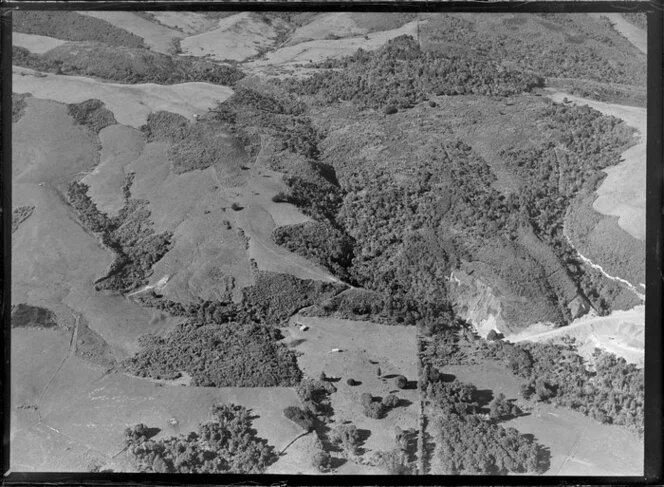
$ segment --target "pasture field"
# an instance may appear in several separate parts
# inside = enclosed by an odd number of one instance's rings
[[[12,35],[12,45],[22,47],[27,49],[31,52],[37,54],[42,54],[56,47],[66,43],[67,41],[62,40],[51,37],[31,34],[26,34],[18,32],[14,32]]]
[[[237,61],[242,61],[258,55],[263,51],[273,47],[278,35],[278,29],[284,27],[279,20],[268,23],[256,13],[243,12],[220,19],[215,29],[187,37],[180,42],[183,53],[192,56],[208,58],[218,61],[232,60]]]
[[[328,378],[339,378],[334,384],[338,391],[331,395],[331,405],[334,411],[332,418],[334,422],[331,426],[349,420],[368,435],[362,446],[365,459],[374,451],[386,451],[395,447],[394,432],[396,425],[402,429],[419,428],[419,392],[416,384],[417,378],[416,327],[382,325],[368,322],[328,318],[310,318],[296,315],[291,321],[291,326],[284,329],[285,343],[302,353],[298,358],[298,364],[306,375],[317,379],[323,371]],[[395,393],[403,403],[388,412],[383,419],[373,419],[364,416],[360,397],[362,393],[369,393],[373,396],[381,398],[391,392]],[[348,461],[336,471],[340,474],[379,472],[376,468]],[[394,376],[403,375],[409,380],[409,389],[398,389],[394,383]],[[346,382],[350,377],[359,384],[350,387]],[[308,330],[300,331],[300,324],[309,326]],[[379,367],[382,375],[376,374]],[[336,347],[340,352],[332,352]]]
[[[360,36],[335,39],[314,40],[301,42],[295,45],[288,45],[266,53],[264,57],[248,63],[248,67],[275,66],[296,63],[318,62],[327,59],[338,58],[355,53],[360,48],[371,51],[378,49],[391,39],[403,35],[415,35],[417,30],[417,22],[411,22],[398,28],[386,31],[381,31]]]
[[[131,127],[116,124],[102,129],[99,134],[99,139],[101,144],[100,161],[98,165],[81,180],[89,186],[88,194],[97,205],[100,211],[104,212],[111,216],[116,216],[124,204],[122,189],[126,177],[125,167],[139,157],[145,145],[143,138],[139,131]]]
[[[160,85],[152,83],[130,85],[115,83],[105,83],[91,78],[51,74],[37,76],[36,72],[27,68],[13,67],[13,91],[17,93],[32,93],[34,97],[54,100],[63,103],[78,103],[90,99],[98,99],[105,103],[106,107],[113,112],[118,123],[138,128],[145,123],[148,115],[153,112],[162,110],[174,112],[192,119],[194,114],[206,113],[208,109],[232,95],[232,90],[225,86],[196,82],[171,85]]]
[[[279,455],[266,474],[321,474],[312,461],[321,444],[332,456],[331,474],[394,474],[404,469],[438,473],[433,393],[418,382],[427,358],[445,364],[443,355],[460,346],[458,365],[441,365],[441,372],[476,386],[482,414],[498,393],[515,400],[525,413],[499,422],[545,446],[546,475],[643,475],[643,442],[625,428],[598,422],[615,421],[640,429],[640,371],[612,364],[626,375],[621,392],[603,395],[614,409],[598,420],[546,402],[547,384],[532,382],[537,401],[522,399],[522,381],[501,362],[477,358],[483,353],[528,363],[514,348],[474,348],[440,330],[463,318],[483,336],[500,329],[510,342],[562,342],[575,338],[579,354],[590,363],[596,346],[643,368],[645,333],[644,280],[646,108],[636,106],[645,100],[645,31],[620,14],[591,14],[503,15],[343,12],[94,12],[14,12],[14,62],[49,72],[13,65],[12,134],[12,303],[45,308],[24,315],[54,317],[46,328],[15,320],[12,331],[10,459],[13,471],[134,471],[123,431],[142,422],[160,439],[195,431],[217,403],[234,403],[250,410],[253,428]],[[285,346],[295,385],[301,376],[333,384],[310,433],[284,415],[285,407],[315,408],[296,387],[199,387],[191,383],[265,385],[271,374],[269,353]],[[331,444],[331,429],[352,422],[359,434],[357,454],[345,454]],[[368,392],[376,402],[394,393],[400,400],[379,419],[368,418],[362,396]],[[367,317],[367,321],[303,315],[335,313],[335,294],[348,287],[353,290],[336,314]],[[75,180],[88,186],[87,199],[68,203],[68,189]],[[494,429],[480,439],[448,418],[479,447],[492,447]],[[418,431],[420,445],[398,443],[397,429]],[[198,341],[161,341],[178,325]],[[98,99],[109,112],[86,112],[91,107],[70,105]],[[220,339],[229,326],[250,345]],[[436,346],[420,354],[418,329]],[[126,296],[111,290],[139,282],[142,288]],[[576,106],[584,105],[625,122],[620,125]],[[310,222],[317,231],[274,230]],[[394,464],[372,465],[381,453],[391,452]],[[135,356],[144,361],[133,370],[121,362]],[[111,271],[106,292],[94,285]],[[374,320],[417,323],[412,326],[377,324]],[[582,400],[597,391],[592,389],[575,388]],[[395,385],[401,374],[408,379],[405,389]],[[153,290],[144,302],[133,295]],[[199,382],[214,371],[215,382]]]
[[[102,20],[144,39],[145,44],[151,49],[155,51],[167,54],[172,54],[176,52],[174,41],[183,37],[182,33],[155,22],[151,22],[133,12],[124,11],[83,11],[82,14]]]

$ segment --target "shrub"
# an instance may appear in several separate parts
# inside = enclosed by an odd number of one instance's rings
[[[391,393],[387,395],[382,399],[382,404],[387,408],[392,408],[396,407],[399,403],[399,398],[394,394]]]
[[[331,442],[342,447],[346,455],[354,455],[356,454],[360,439],[359,433],[356,426],[352,424],[342,424],[335,427],[331,432],[329,437]]]
[[[349,377],[346,381],[347,385],[352,386],[356,386],[358,383],[354,379],[350,378]]]
[[[139,376],[166,379],[176,378],[182,370],[192,375],[192,385],[207,387],[259,387],[292,386],[300,382],[302,376],[294,351],[279,342],[283,337],[279,330],[270,326],[232,321],[221,323],[202,323],[195,318],[178,325],[164,337],[149,335],[140,340],[141,350],[135,355],[121,363],[124,370]],[[224,310],[217,310],[209,317],[223,319]],[[205,309],[200,316],[205,319]]]
[[[408,385],[408,381],[406,377],[402,375],[399,375],[399,376],[395,378],[395,384],[397,388],[401,389],[405,389]]]
[[[140,423],[131,428],[126,428],[124,432],[124,441],[127,446],[147,440],[148,433],[148,429],[146,425],[142,423]]]
[[[314,453],[312,459],[312,465],[320,471],[325,472],[329,471],[331,464],[331,455],[325,451],[319,450]]]
[[[369,393],[362,393],[360,397],[361,403],[363,406],[368,407],[373,401],[373,396]]]
[[[387,105],[384,109],[384,113],[388,115],[394,114],[398,112],[397,108],[393,105]]]
[[[385,411],[385,407],[382,403],[378,402],[373,402],[364,408],[364,414],[368,417],[374,419],[380,419],[384,417]]]
[[[272,197],[272,201],[277,203],[282,202],[289,202],[289,196],[285,193],[282,191],[280,191]]]
[[[237,203],[235,201],[233,204],[232,202],[231,208],[235,211],[239,211],[243,209],[243,207]]]

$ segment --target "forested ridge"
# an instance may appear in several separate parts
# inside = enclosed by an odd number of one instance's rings
[[[400,159],[378,164],[358,158],[363,127],[344,150],[303,102],[286,98],[285,92],[259,93],[252,89],[243,89],[212,112],[253,151],[259,137],[269,137],[277,152],[272,160],[274,170],[282,171],[290,192],[278,198],[296,204],[317,222],[277,228],[274,233],[275,242],[322,265],[347,282],[404,303],[414,302],[418,319],[446,308],[448,299],[446,293],[450,272],[464,261],[479,261],[489,266],[492,278],[508,284],[513,293],[537,305],[528,309],[509,304],[503,313],[518,326],[538,321],[568,323],[583,307],[569,310],[571,300],[585,300],[600,313],[637,303],[636,297],[581,262],[563,234],[563,220],[572,200],[593,191],[605,175],[601,170],[618,162],[622,151],[633,142],[632,133],[623,123],[589,108],[548,103],[530,116],[543,134],[539,141],[503,149],[497,154],[520,183],[520,193],[505,195],[494,188],[496,177],[491,167],[470,145],[454,137],[454,128],[442,141],[404,142]],[[373,55],[417,60],[421,54],[411,38],[399,38],[377,53],[329,61],[340,66],[338,73],[352,72],[351,65],[366,63]],[[339,299],[318,309],[324,314],[339,312],[348,317],[353,314],[334,305]],[[294,124],[307,130],[284,130]],[[398,71],[383,73],[398,80]],[[410,118],[406,112],[391,117]],[[366,318],[373,313],[360,312]]]
[[[404,35],[388,41],[386,45],[375,52],[369,52],[359,49],[356,54],[340,59],[331,59],[312,65],[324,71],[302,80],[291,80],[285,85],[299,95],[313,95],[325,103],[341,101],[350,101],[363,108],[381,108],[388,106],[406,108],[426,100],[433,95],[456,95],[473,94],[506,96],[520,93],[542,85],[542,80],[533,74],[503,68],[497,63],[486,59],[478,60],[471,56],[452,56],[430,51],[423,51],[415,39]]]

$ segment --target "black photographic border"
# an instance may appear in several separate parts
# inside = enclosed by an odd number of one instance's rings
[[[251,1],[169,0],[131,2],[85,1],[56,2],[37,0],[8,0],[0,8],[0,89],[2,113],[2,135],[0,145],[0,186],[2,221],[0,248],[2,254],[0,315],[3,325],[3,412],[2,416],[3,442],[2,447],[3,485],[41,485],[48,484],[71,485],[284,485],[580,485],[660,485],[664,483],[663,470],[664,453],[662,449],[662,356],[664,349],[662,338],[662,225],[664,213],[662,194],[664,183],[663,125],[664,105],[662,94],[664,83],[662,56],[664,52],[664,3],[654,1],[555,1],[427,1],[291,1]],[[9,424],[11,331],[10,320],[11,298],[11,111],[12,75],[11,56],[12,44],[11,13],[13,9],[36,10],[82,10],[303,11],[444,12],[490,12],[529,13],[552,12],[643,12],[648,14],[647,152],[646,259],[645,422],[644,477],[500,476],[371,476],[354,476],[189,474],[85,473],[33,473],[9,472]]]

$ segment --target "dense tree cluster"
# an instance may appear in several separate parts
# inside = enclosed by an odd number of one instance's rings
[[[90,99],[80,103],[68,105],[68,113],[77,123],[85,126],[94,133],[97,134],[104,128],[117,123],[112,112],[104,107],[104,103],[100,100],[96,99]]]
[[[157,379],[178,379],[184,371],[192,377],[192,385],[208,387],[260,387],[293,386],[300,382],[302,375],[297,365],[295,353],[284,345],[277,342],[284,337],[277,328],[256,324],[245,324],[233,322],[204,324],[193,320],[178,325],[164,337],[145,335],[139,339],[140,351],[122,363],[123,368],[132,374]]]
[[[231,137],[223,131],[221,124],[208,120],[191,123],[185,116],[165,111],[157,111],[149,114],[146,123],[141,128],[148,141],[161,140],[169,141],[168,155],[174,173],[180,174],[193,170],[202,170],[217,164],[222,161],[227,169],[239,172],[241,167],[249,162],[249,157],[239,141]],[[234,203],[233,209],[240,209],[240,206]]]
[[[125,438],[128,444],[128,453],[139,472],[156,473],[241,473],[250,474],[261,473],[278,458],[272,446],[268,445],[266,440],[258,437],[252,426],[252,418],[249,411],[244,407],[232,404],[218,404],[212,407],[213,420],[200,424],[197,432],[157,440],[147,439],[145,425],[140,425],[125,432]]]
[[[348,279],[347,270],[352,265],[354,242],[348,235],[333,227],[325,221],[321,222],[312,221],[299,224],[277,227],[273,233],[275,243],[326,268],[335,275],[345,280]]]
[[[580,107],[552,104],[540,112],[538,118],[544,122],[542,129],[547,135],[546,141],[533,148],[510,149],[500,154],[510,169],[523,181],[518,203],[519,207],[532,226],[537,236],[549,245],[575,282],[579,284],[584,294],[601,314],[609,312],[616,297],[625,291],[620,285],[607,279],[583,264],[563,232],[565,215],[573,200],[594,192],[605,175],[602,170],[620,161],[620,155],[633,141],[633,131],[617,118],[604,116],[587,106]],[[634,295],[632,304],[638,304]]]
[[[234,66],[223,65],[193,58],[175,57],[141,48],[120,47],[98,42],[86,41],[66,44],[56,47],[43,54],[36,54],[18,46],[12,46],[13,64],[45,72],[67,75],[90,76],[123,83],[147,83],[172,84],[188,82],[206,82],[215,84],[233,86],[236,82],[244,77],[244,73]]]
[[[56,10],[23,10],[17,9],[12,15],[12,28],[14,32],[47,36],[70,41],[83,41],[92,39],[115,47],[146,48],[142,38],[123,29],[115,26],[103,20],[81,14],[74,11]]]
[[[522,392],[525,398],[531,398],[538,401],[547,401],[579,411],[601,422],[623,425],[639,433],[643,433],[644,383],[643,370],[612,354],[597,351],[591,371],[577,353],[574,345],[535,343],[526,342],[517,344],[501,341],[492,342],[476,341],[478,349],[483,356],[500,360],[508,366],[515,375],[526,379]]]
[[[305,104],[292,98],[279,97],[249,88],[243,87],[237,87],[234,95],[218,105],[215,109],[211,111],[213,118],[228,125],[239,139],[245,141],[248,151],[254,155],[261,147],[261,137],[270,136],[276,141],[278,150],[286,150],[310,159],[316,159],[319,153],[318,145],[321,136],[313,126],[309,117],[305,115],[306,108]]]
[[[205,323],[209,322],[220,323],[231,321],[243,323],[259,323],[278,327],[299,310],[329,299],[344,289],[343,285],[310,280],[300,279],[288,274],[283,274],[266,271],[255,271],[254,284],[242,289],[242,300],[238,303],[233,302],[230,294],[222,301],[200,301],[184,304],[167,299],[153,292],[143,293],[132,298],[144,306],[152,307],[169,313],[174,316],[193,318],[199,322]]]
[[[573,15],[553,13],[527,19],[505,18],[503,23],[531,23],[539,32],[521,28],[517,34],[477,28],[473,21],[453,15],[437,15],[422,26],[425,49],[462,54],[480,63],[500,59],[503,63],[521,71],[537,73],[548,78],[556,77],[586,79],[615,84],[645,85],[646,76],[645,63],[637,58],[640,53],[612,28],[578,21]]]
[[[356,54],[343,58],[323,61],[312,66],[325,70],[305,79],[293,79],[286,82],[291,90],[301,95],[316,95],[324,102],[350,101],[363,108],[380,108],[389,105],[398,108],[407,108],[426,100],[432,95],[456,95],[473,94],[506,96],[528,91],[542,84],[542,80],[532,74],[506,69],[493,60],[476,61],[472,56],[452,56],[421,50],[417,41],[410,36],[404,35],[391,40],[383,47],[373,53],[359,49]]]
[[[314,415],[319,418],[324,419],[332,415],[332,409],[329,398],[329,395],[333,394],[337,389],[332,383],[325,380],[315,380],[307,377],[302,379],[296,390],[299,398],[305,409]]]
[[[243,307],[253,313],[263,322],[276,325],[284,322],[299,310],[316,303],[330,298],[348,287],[344,285],[314,280],[307,280],[299,279],[291,275],[261,271],[257,271],[255,275],[255,284],[243,289]]]
[[[99,210],[94,202],[87,194],[88,186],[78,180],[70,183],[67,194],[68,203],[74,208],[82,224],[91,231],[100,234],[103,244],[114,252],[116,256],[106,275],[95,281],[96,290],[106,290],[125,293],[145,284],[152,271],[152,266],[170,250],[172,243],[172,233],[164,232],[157,234],[153,230],[147,201],[131,199],[128,189],[132,180],[131,174],[125,183],[125,203],[118,215],[112,218]]]
[[[489,405],[489,417],[494,420],[499,420],[518,416],[521,412],[520,408],[512,401],[506,399],[505,395],[499,392]]]
[[[438,462],[443,471],[449,474],[489,474],[500,475],[510,473],[541,473],[544,467],[541,455],[541,446],[527,436],[519,434],[515,428],[506,428],[491,421],[484,420],[479,414],[479,406],[476,399],[476,389],[474,385],[462,383],[457,380],[448,382],[431,375],[427,380],[426,397],[434,403],[437,413],[435,420],[439,452],[434,461]]]
[[[389,325],[405,324],[409,325],[420,324],[424,326],[433,326],[438,323],[441,313],[445,313],[449,309],[433,303],[421,304],[412,299],[400,298],[384,292],[379,292],[358,288],[351,288],[302,312],[305,316],[333,316],[344,319],[366,320]]]

